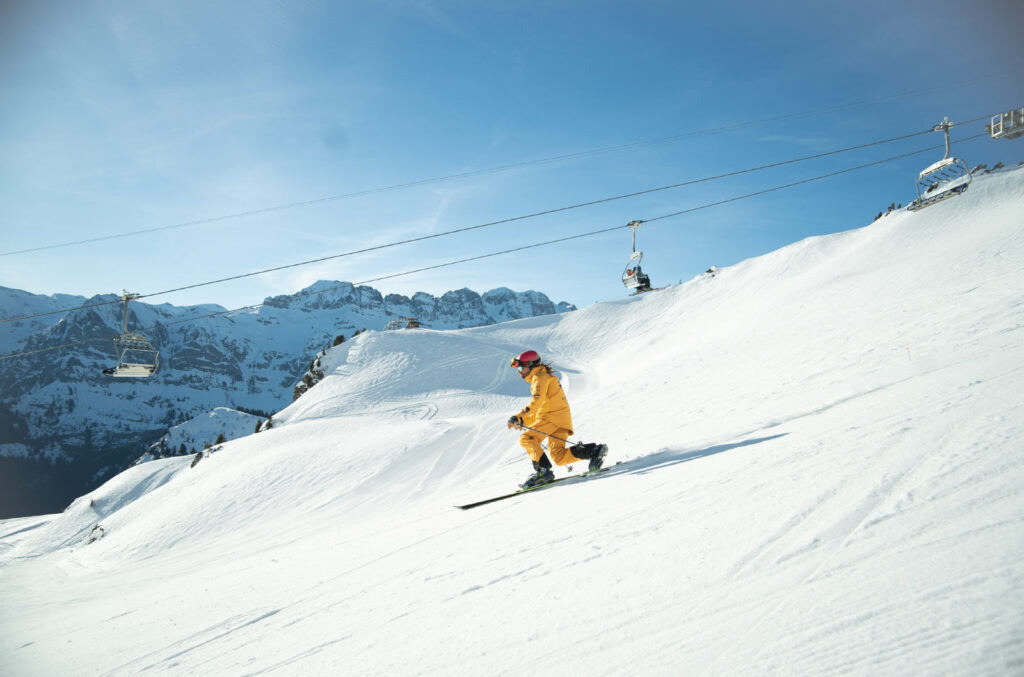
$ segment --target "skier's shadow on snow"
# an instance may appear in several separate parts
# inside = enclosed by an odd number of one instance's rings
[[[701,459],[741,448],[758,444],[786,436],[788,432],[769,436],[745,440],[733,443],[717,445],[703,449],[690,451],[684,451],[665,449],[652,454],[627,461],[608,467],[607,474],[645,474],[668,467]]]

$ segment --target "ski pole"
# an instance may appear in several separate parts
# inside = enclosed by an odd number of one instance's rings
[[[569,440],[558,437],[554,435],[549,434],[531,427],[525,425],[521,424],[517,424],[518,427],[524,429],[539,433],[539,434],[567,443],[565,444],[574,445]]]

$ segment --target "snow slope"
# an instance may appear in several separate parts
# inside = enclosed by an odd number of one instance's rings
[[[569,313],[459,331],[368,332],[327,352],[324,381],[274,418],[275,428],[233,441],[191,469],[189,457],[158,460],[131,468],[56,516],[0,521],[0,656],[9,675],[618,674],[671,675],[1019,675],[1024,668],[1024,387],[1024,170],[977,177],[966,194],[916,213],[897,212],[862,229],[807,240],[678,286]],[[507,491],[528,474],[530,465],[503,422],[524,404],[529,391],[508,366],[509,357],[526,348],[537,349],[560,369],[580,439],[609,443],[609,473],[465,512],[451,506]]]
[[[157,458],[196,453],[214,445],[220,439],[231,440],[243,437],[254,432],[261,419],[254,415],[224,407],[217,407],[207,413],[170,428],[162,438],[148,448],[136,463],[148,462]]]

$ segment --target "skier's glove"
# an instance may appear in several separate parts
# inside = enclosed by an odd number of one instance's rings
[[[507,426],[509,429],[513,428],[522,429],[523,422],[521,418],[517,416],[513,416],[508,419]]]

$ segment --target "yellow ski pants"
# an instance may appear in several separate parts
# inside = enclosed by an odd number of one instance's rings
[[[571,430],[559,427],[553,424],[541,423],[533,427],[540,432],[526,431],[520,438],[519,443],[527,452],[532,462],[538,462],[545,452],[542,446],[543,439],[547,436],[549,458],[555,465],[562,466],[581,461],[568,450],[563,440],[572,434]]]

